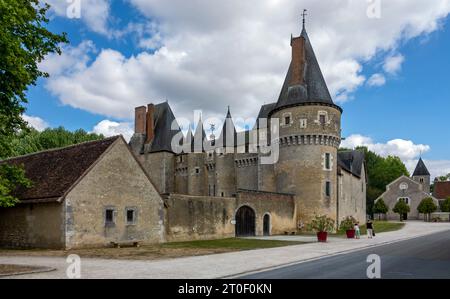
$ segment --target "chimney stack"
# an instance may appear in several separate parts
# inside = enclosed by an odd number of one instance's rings
[[[146,132],[146,108],[145,106],[135,107],[135,133],[140,134],[145,134]]]
[[[306,62],[305,55],[305,38],[302,36],[294,38],[291,38],[292,56],[292,73],[291,77],[290,86],[299,85],[303,85],[305,82],[305,66]]]
[[[154,135],[154,110],[155,112],[154,104],[148,104],[147,108],[146,127],[146,143],[151,143],[149,142],[153,141]]]

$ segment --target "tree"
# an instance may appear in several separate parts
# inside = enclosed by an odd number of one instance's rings
[[[410,212],[410,208],[408,204],[403,200],[399,200],[394,207],[393,212],[399,214],[400,218],[400,221],[403,221],[403,215],[408,213]]]
[[[13,146],[11,156],[18,156],[49,149],[63,147],[84,142],[102,139],[105,136],[92,133],[88,133],[81,129],[72,132],[67,130],[63,127],[56,128],[49,128],[41,132],[31,128],[29,130],[21,132],[21,133],[10,141]]]
[[[431,197],[426,197],[428,198],[424,198],[419,204],[417,208],[418,212],[424,214],[425,217],[424,218],[425,221],[429,221],[430,219],[430,214],[436,211],[438,207],[436,205]]]
[[[444,200],[441,204],[441,211],[444,212],[450,212],[450,197],[448,197],[448,198]]]
[[[21,116],[25,110],[24,106],[27,102],[26,93],[29,85],[35,85],[39,77],[49,77],[47,73],[40,71],[38,66],[45,56],[51,53],[61,53],[60,44],[68,41],[65,34],[58,35],[51,32],[45,27],[49,21],[46,16],[49,6],[40,4],[38,0],[1,0],[0,5],[0,126],[0,159],[10,156],[12,152],[11,142],[14,136],[26,129],[26,123]],[[10,194],[18,185],[28,186],[32,183],[26,179],[24,171],[17,167],[14,169],[1,163],[0,168],[0,207],[11,207],[17,200]]]
[[[379,220],[381,220],[380,217],[381,214],[386,214],[389,210],[388,206],[387,206],[382,198],[379,199],[379,200],[375,202],[375,204],[373,208],[373,212],[374,214],[378,214]]]

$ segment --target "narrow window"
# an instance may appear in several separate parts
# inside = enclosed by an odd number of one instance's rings
[[[111,209],[109,208],[105,210],[105,224],[110,225],[114,224],[114,209]]]
[[[195,173],[198,174],[200,173],[200,170],[197,166],[195,169]]]
[[[216,196],[216,187],[217,186],[213,185],[213,196]]]
[[[319,117],[320,124],[323,126],[325,125],[326,121],[326,116],[323,114],[322,113]]]
[[[224,192],[221,192],[221,197],[224,197]]]
[[[330,153],[326,153],[325,156],[325,169],[327,170],[331,170],[331,155]]]
[[[134,224],[135,222],[136,215],[135,215],[136,213],[134,209],[127,209],[126,213],[127,223],[128,224]]]
[[[300,128],[307,128],[307,119],[301,119],[300,122]]]
[[[285,119],[285,125],[289,125],[290,123],[290,116],[286,116]]]
[[[327,181],[325,185],[325,193],[327,197],[330,197],[331,195],[331,182]]]

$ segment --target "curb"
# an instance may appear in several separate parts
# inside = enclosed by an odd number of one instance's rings
[[[11,276],[15,276],[31,274],[43,273],[55,271],[57,270],[56,268],[48,267],[38,267],[37,269],[33,270],[26,271],[22,271],[6,274],[0,274],[0,278],[8,277]]]

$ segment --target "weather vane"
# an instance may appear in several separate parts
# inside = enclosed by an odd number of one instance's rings
[[[305,24],[307,13],[307,9],[303,9],[303,13],[301,14],[302,18],[303,25],[303,29],[305,28]]]

